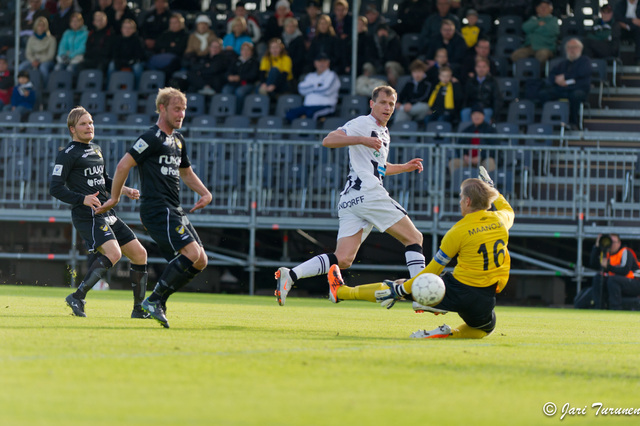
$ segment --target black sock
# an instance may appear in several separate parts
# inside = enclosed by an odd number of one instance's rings
[[[131,284],[133,292],[134,304],[134,308],[140,306],[145,297],[147,282],[148,279],[147,266],[146,264],[142,265],[131,264],[130,272]]]
[[[169,263],[159,279],[153,292],[149,297],[149,301],[156,302],[160,300],[166,301],[169,296],[187,283],[190,279],[185,280],[186,276],[190,267],[192,267],[193,262],[183,255],[179,255]]]
[[[112,267],[113,265],[109,258],[101,254],[93,262],[84,278],[73,295],[76,299],[85,299],[88,292],[98,281],[104,277],[108,269]]]

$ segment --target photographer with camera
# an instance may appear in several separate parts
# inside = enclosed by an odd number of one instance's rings
[[[592,294],[595,309],[606,309],[606,302],[608,302],[608,309],[615,310],[622,310],[622,297],[640,296],[640,279],[635,275],[640,274],[638,262],[634,251],[627,247],[623,247],[619,235],[615,234],[599,235],[591,252],[590,262],[592,267],[600,269],[600,273],[594,276]]]

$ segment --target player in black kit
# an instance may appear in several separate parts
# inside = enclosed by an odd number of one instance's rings
[[[72,222],[91,253],[95,253],[87,273],[75,292],[65,297],[75,316],[86,317],[84,307],[87,293],[121,257],[122,253],[130,259],[131,263],[130,277],[134,295],[134,306],[131,318],[149,318],[147,314],[140,308],[145,296],[147,280],[147,253],[130,228],[112,211],[100,214],[95,211],[107,198],[113,182],[105,170],[101,148],[92,142],[94,135],[93,117],[82,107],[76,107],[68,114],[67,123],[73,141],[58,154],[52,174],[49,194],[62,201],[72,205]],[[139,190],[125,187],[122,192],[132,199],[139,199]]]
[[[161,88],[156,99],[156,108],[159,115],[157,123],[146,132],[142,134],[118,164],[113,180],[111,198],[100,207],[97,212],[104,212],[115,206],[119,201],[124,183],[131,168],[138,166],[141,183],[141,198],[140,217],[150,236],[155,240],[169,264],[159,278],[153,293],[143,303],[141,307],[166,328],[170,328],[166,316],[166,304],[168,297],[184,286],[207,266],[207,256],[197,233],[180,205],[180,178],[191,189],[201,196],[190,212],[203,208],[212,201],[212,195],[191,168],[190,161],[187,155],[184,138],[177,130],[181,128],[186,109],[186,96],[175,88]]]

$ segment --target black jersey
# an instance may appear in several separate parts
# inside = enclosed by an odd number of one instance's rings
[[[98,192],[98,198],[102,204],[107,201],[109,197],[108,193],[111,189],[112,181],[105,169],[103,156],[100,147],[93,143],[84,143],[73,141],[63,150],[58,153],[52,173],[52,177],[50,185],[50,194],[61,201],[72,205],[72,212],[77,215],[92,217],[93,213],[91,208],[83,204],[85,196]],[[104,214],[106,216],[111,216],[115,214],[111,211]]]
[[[171,135],[167,135],[156,125],[141,135],[128,152],[137,163],[141,182],[141,208],[148,206],[164,206],[179,207],[180,176],[179,169],[190,167],[190,162],[185,149],[185,140],[179,132],[174,131]]]

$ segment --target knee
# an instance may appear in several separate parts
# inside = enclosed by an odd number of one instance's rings
[[[353,256],[348,258],[338,258],[338,265],[340,269],[348,269],[352,264],[354,260]]]
[[[200,270],[204,270],[208,264],[208,258],[204,250],[205,249],[200,249],[200,254],[197,260],[193,263],[193,267]]]

